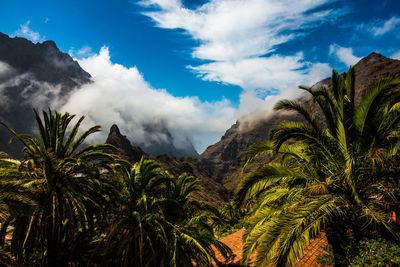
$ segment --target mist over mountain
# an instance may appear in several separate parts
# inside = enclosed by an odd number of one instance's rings
[[[23,38],[12,38],[0,32],[0,102],[2,106],[0,110],[0,121],[4,122],[19,133],[35,133],[33,109],[40,110],[49,108],[63,112],[87,116],[84,125],[85,129],[98,123],[107,129],[112,123],[119,123],[130,130],[130,138],[135,145],[139,145],[148,153],[154,155],[169,154],[177,157],[198,155],[191,141],[184,132],[177,134],[171,132],[170,127],[165,120],[156,117],[152,119],[135,112],[134,103],[129,105],[115,94],[108,98],[107,95],[102,94],[102,88],[113,88],[110,84],[102,85],[100,81],[88,73],[68,54],[61,52],[53,41],[46,41],[42,43],[35,43]],[[5,151],[16,156],[20,155],[21,146],[17,140],[11,145],[7,144],[11,136],[7,130],[0,128],[0,151]],[[88,91],[110,100],[112,104],[108,104],[101,108],[102,102],[91,95],[84,96]],[[90,142],[104,142],[107,132],[103,132]],[[121,105],[125,105],[125,109],[121,111]],[[114,114],[122,115],[117,118]],[[110,72],[110,79],[114,78]],[[116,109],[107,109],[114,106]]]
[[[238,186],[247,173],[252,169],[262,164],[263,158],[257,160],[249,166],[248,170],[242,173],[242,161],[245,154],[250,147],[255,144],[267,140],[270,129],[281,122],[287,120],[302,121],[301,117],[295,114],[286,112],[269,112],[263,117],[258,114],[254,117],[249,117],[239,120],[228,129],[218,142],[208,147],[199,157],[195,159],[187,157],[178,160],[172,157],[164,156],[153,158],[162,163],[165,168],[169,170],[174,170],[173,174],[178,174],[183,171],[200,178],[204,189],[202,193],[201,199],[213,203],[220,203],[231,199]],[[356,100],[361,98],[368,86],[376,80],[382,78],[391,76],[396,77],[400,77],[400,61],[388,58],[376,53],[372,53],[361,60],[355,65],[356,73]],[[133,162],[139,160],[142,155],[146,155],[140,148],[132,146],[126,138],[121,136],[118,129],[118,135],[113,125],[110,132],[108,142],[114,145],[120,149],[120,155]],[[310,97],[306,94],[301,94],[297,99],[306,106],[310,106]],[[312,86],[331,86],[331,79],[327,78],[320,81]],[[316,118],[322,122],[321,113],[317,107],[314,107],[312,111]],[[113,136],[119,136],[116,138],[110,138]],[[183,166],[191,166],[187,169]]]
[[[83,84],[91,82],[89,73],[80,68],[79,64],[75,61],[67,54],[61,52],[53,41],[47,41],[35,44],[23,38],[11,38],[4,34],[0,33],[0,100],[1,104],[0,113],[0,121],[4,122],[19,133],[32,133],[34,126],[33,108],[38,110],[58,107],[64,102],[71,92]],[[8,131],[1,127],[0,130],[0,150],[8,152],[14,155],[20,154],[21,146],[16,140],[12,146],[7,145],[10,135]]]
[[[292,113],[284,112],[280,112],[267,113],[265,118],[258,119],[247,118],[238,121],[230,128],[226,132],[219,142],[208,147],[199,157],[203,164],[209,168],[215,180],[222,184],[232,195],[246,174],[241,174],[242,159],[249,148],[253,145],[267,140],[270,129],[281,122],[287,120],[302,120],[299,116]],[[378,79],[386,77],[400,77],[400,61],[388,58],[379,54],[373,52],[362,59],[354,66],[356,71],[356,101],[359,101],[361,97],[365,92],[369,85]],[[303,94],[296,99],[305,105],[310,106],[310,99],[307,94]],[[331,85],[331,79],[327,78],[315,84],[314,86],[324,85],[329,88]],[[313,114],[322,122],[321,113],[317,108],[313,108]],[[254,165],[261,163],[255,161]],[[249,169],[253,168],[250,165]]]
[[[252,145],[267,140],[270,129],[284,120],[301,120],[298,116],[286,112],[271,112],[271,107],[265,107],[265,115],[259,112],[241,118],[226,131],[219,141],[209,147],[199,156],[192,141],[203,135],[216,135],[235,113],[227,103],[203,103],[194,98],[177,98],[162,90],[153,89],[146,82],[136,67],[128,68],[112,63],[107,49],[103,49],[98,55],[78,62],[59,50],[53,40],[35,44],[23,38],[12,38],[0,32],[0,121],[4,122],[20,133],[34,133],[33,107],[38,110],[50,108],[86,116],[84,128],[100,123],[105,130],[90,142],[100,143],[105,141],[119,148],[119,154],[132,162],[138,161],[142,156],[159,161],[168,170],[176,176],[184,172],[199,178],[204,189],[196,198],[220,205],[229,200],[245,175],[241,173],[242,160],[244,155]],[[400,61],[387,58],[377,53],[372,53],[356,63],[356,99],[360,99],[366,88],[377,79],[390,76],[400,77]],[[0,149],[18,157],[21,147],[16,141],[12,146],[7,145],[10,135],[4,128],[0,128]],[[297,99],[306,104],[310,103],[307,95],[297,94]],[[315,84],[330,86],[330,77]],[[314,108],[313,112],[317,118],[322,118],[318,108]],[[253,167],[261,163],[256,161]]]
[[[163,168],[164,168],[174,175],[178,176],[184,173],[199,178],[203,189],[202,191],[196,193],[194,197],[199,200],[213,204],[211,205],[222,207],[224,203],[229,200],[229,195],[228,190],[217,181],[214,180],[214,177],[209,168],[202,163],[200,159],[189,157],[182,157],[178,159],[176,157],[165,154],[155,157],[142,150],[141,147],[131,144],[130,140],[124,135],[121,132],[117,125],[113,124],[111,127],[107,138],[106,143],[111,144],[118,149],[118,155],[132,163],[139,161],[143,157],[147,159],[155,160],[161,164]]]

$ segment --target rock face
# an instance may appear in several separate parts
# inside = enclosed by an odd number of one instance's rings
[[[106,141],[107,144],[110,144],[118,148],[119,152],[118,154],[124,158],[125,159],[131,162],[135,162],[140,161],[141,157],[144,156],[150,156],[144,152],[140,147],[131,145],[130,141],[124,136],[120,133],[119,127],[115,124],[111,126],[110,131],[108,137]]]
[[[17,37],[11,38],[4,34],[0,33],[0,61],[7,63],[19,73],[28,73],[32,75],[35,80],[48,82],[54,84],[61,84],[66,88],[70,89],[79,85],[90,82],[91,75],[83,70],[76,61],[75,61],[67,54],[60,51],[57,47],[54,41],[47,41],[35,44],[26,39]]]
[[[213,175],[213,179],[221,183],[228,191],[231,195],[236,190],[239,184],[244,177],[241,173],[241,164],[243,156],[252,145],[267,140],[270,129],[274,126],[285,120],[300,120],[300,117],[293,114],[286,114],[279,112],[275,112],[268,117],[257,122],[237,122],[229,129],[226,132],[219,142],[207,148],[198,158],[210,169],[210,171]],[[355,65],[356,73],[356,100],[360,98],[371,83],[378,79],[391,76],[394,77],[400,77],[400,61],[387,58],[374,52],[361,60]],[[331,85],[331,79],[329,78],[321,81],[317,84]],[[303,103],[307,103],[310,99],[305,95],[298,100]],[[317,118],[321,117],[320,111],[315,110],[314,114]]]
[[[155,123],[149,123],[143,126],[144,131],[145,139],[145,143],[141,143],[135,142],[134,138],[131,140],[135,146],[140,146],[143,150],[149,154],[156,156],[166,154],[180,158],[185,156],[196,157],[199,155],[195,149],[193,145],[189,139],[182,137],[184,139],[178,142],[180,146],[175,145],[174,139],[172,135],[165,124],[161,121]]]
[[[34,123],[33,108],[40,110],[55,107],[63,102],[63,98],[68,96],[68,94],[80,86],[91,81],[91,76],[78,65],[68,54],[61,52],[53,41],[47,41],[35,44],[23,38],[11,38],[4,34],[0,33],[0,92],[1,96],[0,101],[1,106],[0,111],[0,121],[4,122],[19,133],[33,133]],[[5,151],[15,156],[20,154],[21,148],[17,142],[11,146],[7,145],[10,135],[4,128],[0,128],[0,151]]]
[[[144,143],[134,143],[134,137],[124,137],[116,125],[111,127],[107,142],[120,149],[119,154],[131,162],[137,162],[142,156],[159,161],[165,168],[175,175],[179,175],[184,172],[200,178],[204,189],[196,198],[220,205],[229,200],[245,175],[241,173],[242,158],[250,147],[259,142],[266,141],[270,130],[274,126],[285,120],[300,120],[300,118],[288,113],[275,112],[264,119],[255,122],[247,121],[237,121],[224,135],[219,142],[210,146],[199,157],[190,140],[182,140],[178,143],[173,138],[167,127],[162,123],[145,125],[150,137],[160,135],[166,137],[162,140],[150,139]],[[23,38],[12,38],[0,32],[0,121],[4,122],[20,133],[34,133],[34,120],[32,108],[39,109],[56,108],[61,105],[72,91],[77,89],[82,85],[91,82],[91,76],[80,67],[68,54],[61,52],[53,41],[47,41],[35,44]],[[400,61],[390,59],[376,53],[371,53],[355,65],[356,71],[356,100],[360,99],[366,88],[374,81],[380,78],[391,76],[400,77]],[[13,156],[18,156],[22,148],[16,144],[6,145],[11,135],[4,128],[0,126],[0,151],[4,151]],[[327,78],[318,83],[330,86],[331,80]],[[306,96],[302,96],[299,100],[306,104],[310,99]],[[315,108],[314,113],[317,118],[322,119],[319,111]]]
[[[126,136],[122,135],[117,125],[113,125],[110,130],[106,143],[111,144],[117,148],[120,156],[132,163],[134,163],[140,160],[142,156],[147,159],[155,160],[161,164],[163,168],[167,170],[174,175],[178,176],[184,173],[194,176],[200,179],[203,191],[198,193],[194,196],[196,199],[210,203],[216,206],[222,206],[228,199],[229,195],[226,189],[218,182],[212,179],[212,175],[207,166],[206,166],[198,159],[190,157],[184,157],[177,159],[176,157],[165,154],[155,157],[143,151],[140,147],[132,145]]]
[[[111,137],[115,135],[115,129],[111,128],[110,135],[108,141],[121,149],[121,155],[124,155],[133,162],[138,160],[138,155],[144,155],[149,158],[157,160],[168,170],[177,176],[184,171],[201,179],[204,190],[197,198],[221,205],[224,201],[228,201],[233,195],[241,181],[247,173],[242,174],[241,169],[243,157],[249,148],[253,145],[267,140],[270,129],[281,122],[287,120],[302,120],[298,115],[279,112],[275,112],[264,119],[256,121],[238,121],[222,136],[220,141],[215,144],[210,146],[197,158],[184,157],[178,160],[174,157],[163,155],[156,157],[149,156],[137,147],[131,146],[125,137],[123,137],[124,141],[115,142],[109,141]],[[390,77],[400,77],[400,61],[387,58],[377,53],[371,53],[355,65],[356,73],[356,100],[359,100],[370,84],[379,78]],[[331,78],[326,78],[315,85],[324,85],[329,88],[331,85]],[[310,99],[306,94],[297,99],[304,104],[308,104]],[[319,109],[314,109],[313,113],[322,123],[322,117]],[[255,161],[255,165],[262,164],[262,158],[259,162]]]
[[[35,127],[32,109],[42,110],[50,108],[57,109],[65,103],[70,93],[84,84],[91,82],[91,75],[84,70],[68,54],[61,52],[53,41],[47,41],[35,44],[25,38],[12,38],[0,32],[0,121],[4,122],[19,133],[33,133]],[[135,140],[131,140],[135,146],[139,146],[148,153],[156,156],[166,154],[178,157],[187,156],[197,157],[198,154],[189,139],[179,140],[174,140],[167,127],[163,122],[144,125],[146,143],[135,143]],[[5,151],[15,156],[20,156],[21,146],[17,141],[10,147],[7,143],[11,136],[8,131],[0,126],[0,151]]]

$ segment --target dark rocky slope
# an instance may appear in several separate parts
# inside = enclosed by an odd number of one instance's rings
[[[213,175],[213,179],[223,185],[231,195],[236,190],[244,175],[241,174],[241,164],[243,156],[250,147],[255,144],[267,140],[268,134],[271,128],[276,125],[285,120],[300,120],[293,114],[286,114],[279,112],[275,112],[266,118],[257,122],[238,122],[228,129],[220,141],[206,149],[198,158],[207,166]],[[400,77],[400,61],[387,58],[374,52],[361,60],[355,65],[356,73],[356,100],[359,100],[367,87],[374,81],[378,79],[391,76],[396,77]],[[331,83],[330,77],[321,81],[316,84],[324,84],[329,87]],[[299,99],[303,103],[309,102],[309,98],[306,95]],[[322,116],[317,109],[313,112],[317,118]]]
[[[246,174],[241,173],[242,160],[244,155],[251,146],[257,143],[267,140],[270,129],[274,126],[285,120],[301,120],[300,117],[294,114],[278,112],[274,112],[262,120],[254,121],[238,121],[222,136],[220,141],[215,144],[210,146],[196,159],[188,157],[184,157],[180,159],[165,155],[154,157],[149,156],[138,147],[131,146],[126,137],[121,136],[116,126],[112,127],[107,142],[108,142],[120,148],[120,154],[128,159],[132,162],[138,161],[142,155],[158,161],[168,170],[176,175],[185,172],[200,178],[204,188],[204,192],[198,197],[209,202],[221,204],[223,202],[229,200]],[[400,61],[387,58],[377,53],[372,53],[355,65],[356,71],[356,87],[357,92],[356,99],[360,99],[366,88],[374,81],[380,78],[391,76],[400,77]],[[330,87],[331,79],[327,78],[317,83],[316,85],[324,85]],[[309,100],[307,94],[297,99],[304,104],[308,104]],[[321,119],[321,112],[317,109],[313,110],[315,116]],[[256,166],[263,161],[254,162]]]
[[[7,124],[18,132],[29,133],[33,133],[34,123],[33,108],[40,110],[50,107],[56,107],[57,103],[62,103],[64,97],[67,97],[70,92],[85,83],[89,83],[91,78],[90,74],[83,70],[68,54],[61,52],[53,41],[47,41],[35,44],[23,38],[11,38],[4,34],[0,33],[0,90],[1,96],[0,121],[7,123]],[[4,128],[0,128],[0,151],[6,151],[13,155],[19,155],[21,148],[20,144],[17,142],[11,146],[7,145],[10,135]]]
[[[194,176],[200,179],[203,191],[196,194],[194,197],[199,200],[207,202],[220,207],[227,201],[229,195],[226,189],[219,183],[212,178],[213,176],[209,170],[199,159],[188,157],[182,157],[178,160],[176,157],[165,154],[155,157],[144,152],[140,147],[132,145],[126,136],[122,135],[117,125],[113,125],[110,130],[106,143],[111,144],[117,148],[118,148],[118,155],[132,163],[134,163],[140,160],[142,156],[147,159],[155,160],[161,164],[163,168],[167,170],[173,175],[178,176],[183,173]]]
[[[83,85],[91,82],[91,75],[84,70],[68,54],[61,52],[53,41],[47,41],[35,44],[24,38],[12,38],[0,32],[0,121],[4,122],[19,133],[27,133],[34,134],[35,127],[34,122],[33,108],[39,110],[51,108],[56,109],[61,107],[66,101],[70,93]],[[198,154],[189,139],[183,140],[174,140],[166,125],[162,122],[144,124],[145,135],[149,136],[145,143],[134,143],[140,146],[148,153],[154,155],[166,154],[179,157],[186,156],[196,157]],[[11,136],[8,131],[0,126],[0,151],[5,151],[15,156],[19,156],[22,148],[18,141],[11,146],[6,144]],[[167,138],[154,140],[149,137],[160,135]],[[182,146],[176,147],[173,141],[177,141]],[[75,113],[71,109],[69,113]]]

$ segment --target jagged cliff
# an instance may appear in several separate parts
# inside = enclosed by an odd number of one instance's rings
[[[275,112],[264,119],[255,122],[251,121],[239,121],[230,128],[226,132],[219,142],[207,148],[205,152],[198,157],[210,170],[214,179],[226,187],[231,194],[235,191],[240,182],[243,178],[243,174],[241,174],[241,162],[244,155],[251,146],[257,143],[267,140],[270,129],[274,126],[285,120],[300,120],[293,114],[286,114],[279,112]],[[388,58],[374,52],[361,60],[355,65],[356,75],[356,100],[359,100],[370,84],[377,79],[391,76],[396,77],[400,77],[400,61]],[[332,79],[328,78],[316,83],[320,85],[323,84],[329,87]],[[299,100],[305,104],[309,101],[308,95],[303,95]],[[317,118],[320,117],[319,111],[315,108],[314,113]]]
[[[178,160],[176,157],[165,154],[156,157],[148,154],[141,149],[140,147],[132,145],[126,136],[122,135],[117,125],[112,125],[106,143],[111,144],[117,148],[120,156],[132,163],[139,161],[142,156],[147,159],[155,160],[161,164],[163,168],[167,170],[174,175],[178,176],[183,173],[194,176],[200,179],[203,190],[195,195],[196,199],[208,202],[213,204],[216,206],[222,206],[228,199],[229,195],[227,190],[219,183],[213,179],[213,176],[209,169],[198,159],[189,157],[182,157]]]
[[[267,140],[270,129],[284,120],[300,120],[292,114],[274,112],[264,118],[256,121],[246,120],[239,120],[222,136],[220,141],[210,146],[199,157],[189,140],[182,140],[188,144],[184,148],[177,149],[173,144],[173,139],[166,126],[162,124],[149,124],[145,128],[149,133],[154,132],[164,133],[169,138],[163,143],[158,142],[135,143],[134,136],[126,137],[122,135],[116,125],[111,127],[107,141],[120,149],[119,154],[132,162],[138,161],[142,156],[159,161],[164,167],[175,175],[185,172],[200,178],[204,189],[197,198],[220,205],[230,199],[245,174],[241,174],[242,159],[247,150],[254,144]],[[32,108],[39,109],[56,108],[62,105],[70,93],[85,84],[92,82],[90,74],[85,71],[68,54],[61,52],[53,41],[47,41],[35,44],[23,38],[12,38],[0,32],[0,121],[4,122],[20,133],[34,133],[34,122]],[[400,61],[387,58],[377,53],[371,53],[355,65],[357,93],[356,98],[358,100],[372,82],[380,78],[391,76],[400,77]],[[0,128],[0,151],[5,151],[17,157],[21,148],[17,142],[11,146],[7,145],[10,135],[4,128]],[[329,87],[332,80],[327,78],[316,84],[323,84]],[[308,103],[309,99],[304,95],[298,99],[304,103]],[[312,110],[317,118],[321,117],[317,108]]]
[[[81,68],[77,61],[73,60],[68,54],[61,52],[53,41],[46,41],[42,43],[34,43],[24,38],[12,38],[0,32],[0,121],[4,122],[19,133],[27,133],[34,134],[35,127],[32,109],[40,110],[49,108],[58,109],[66,103],[70,94],[75,90],[79,90],[81,86],[92,82],[91,75]],[[139,143],[131,137],[131,141],[148,153],[154,155],[169,154],[177,157],[188,156],[196,157],[198,154],[189,139],[175,140],[164,122],[160,121],[155,123],[147,123],[143,125],[143,133],[147,138],[146,142]],[[17,141],[12,146],[6,145],[10,137],[10,133],[0,126],[0,151],[5,151],[15,156],[20,156],[21,146]],[[165,138],[150,138],[153,136],[162,136]],[[72,114],[75,110],[67,110]],[[176,143],[181,145],[179,147],[175,146]]]
[[[0,33],[0,90],[1,96],[0,121],[7,123],[7,124],[18,132],[27,133],[34,133],[34,116],[32,110],[34,108],[39,110],[51,107],[56,108],[70,92],[82,85],[91,81],[91,76],[78,65],[68,54],[61,52],[53,41],[47,41],[35,44],[23,38],[11,38],[4,34]],[[10,135],[4,128],[0,128],[0,151],[5,151],[14,155],[19,155],[21,148],[20,144],[17,142],[11,146],[7,145]]]

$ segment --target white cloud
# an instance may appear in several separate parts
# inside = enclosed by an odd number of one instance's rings
[[[71,55],[69,56],[80,59],[86,58],[94,55],[94,54],[91,47],[86,45],[81,48],[77,50],[76,50],[73,48],[72,48],[67,52]]]
[[[142,0],[141,4],[151,10],[144,13],[155,21],[158,27],[168,29],[182,29],[194,39],[198,41],[199,45],[193,48],[192,57],[209,62],[195,66],[187,66],[200,77],[205,80],[237,85],[244,89],[240,98],[240,114],[244,116],[262,107],[265,103],[265,96],[279,90],[281,98],[287,88],[295,88],[300,83],[309,83],[311,74],[320,78],[324,78],[326,68],[318,73],[310,62],[305,61],[301,52],[290,55],[273,54],[277,46],[294,39],[304,33],[304,29],[309,29],[317,26],[325,21],[333,19],[340,15],[340,11],[321,9],[316,9],[331,1],[327,0],[318,0],[314,1],[306,0],[293,1],[289,0],[280,1],[264,0],[212,0],[194,9],[188,9],[183,5],[181,0]],[[317,66],[328,66],[325,64],[317,63]],[[279,96],[271,97],[271,101]]]
[[[296,36],[295,30],[314,27],[323,20],[329,17],[331,11],[310,12],[306,14],[304,13],[329,1],[325,0],[310,1],[306,0],[299,1],[235,0],[213,0],[194,10],[186,9],[179,0],[150,0],[141,2],[145,5],[158,7],[159,10],[144,13],[153,19],[159,27],[170,29],[184,29],[195,39],[200,40],[201,44],[195,48],[192,55],[197,58],[217,61],[239,59],[255,56],[259,56],[274,50],[274,46],[288,41]]]
[[[334,45],[330,45],[329,52],[330,55],[334,55],[342,62],[348,66],[355,65],[359,60],[360,62],[361,58],[354,55],[353,50],[352,48],[348,48],[342,47],[336,44],[332,44]]]
[[[393,30],[397,27],[396,26],[400,24],[400,18],[399,18],[395,16],[384,22],[378,23],[382,25],[373,27],[369,30],[375,35],[373,36],[379,36],[383,35],[388,32]]]
[[[216,102],[202,102],[196,97],[175,97],[163,89],[154,89],[145,80],[136,67],[127,68],[122,65],[111,63],[108,47],[103,47],[99,53],[85,59],[79,60],[79,64],[92,75],[94,82],[83,86],[72,94],[65,105],[60,109],[76,114],[84,114],[86,118],[86,126],[97,124],[103,125],[104,132],[97,136],[95,141],[104,142],[110,126],[115,123],[119,126],[123,134],[127,135],[132,141],[139,143],[146,143],[150,138],[154,140],[158,138],[162,139],[163,135],[151,136],[146,136],[144,124],[163,122],[173,136],[175,141],[184,140],[187,136],[193,142],[196,149],[201,152],[210,144],[214,143],[235,120],[237,114],[229,101],[224,99]]]
[[[322,79],[330,76],[332,69],[327,63],[317,63],[315,64],[309,64],[309,66],[305,68],[303,73],[298,72],[293,82],[289,82],[280,86],[278,84],[276,88],[280,89],[279,94],[273,95],[267,95],[260,99],[259,90],[248,90],[243,92],[240,96],[240,105],[238,113],[240,118],[247,121],[251,120],[252,121],[269,116],[276,102],[283,98],[290,99],[294,99],[300,97],[303,91],[298,89],[298,85],[306,85],[311,86]]]
[[[10,94],[6,92],[11,88],[17,88],[19,96],[18,101],[23,105],[28,104],[38,110],[45,110],[50,107],[56,109],[62,105],[66,100],[66,95],[62,93],[62,89],[60,84],[52,84],[47,82],[39,81],[29,72],[20,73],[6,63],[0,61],[0,103],[4,109],[8,109],[11,103]]]
[[[391,58],[400,60],[400,50],[396,52],[391,56]]]
[[[43,42],[45,39],[45,37],[40,35],[40,33],[38,32],[36,32],[29,28],[30,21],[28,21],[24,24],[21,24],[19,29],[12,35],[26,38],[32,41],[33,42]]]
[[[0,61],[0,78],[1,78],[10,74],[13,70],[13,68],[8,64],[6,62]]]

